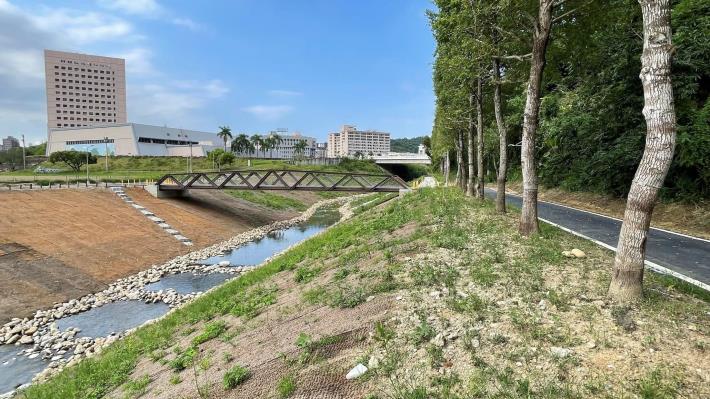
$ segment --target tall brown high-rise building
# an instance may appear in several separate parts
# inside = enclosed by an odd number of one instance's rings
[[[125,59],[48,50],[44,50],[45,66],[48,128],[58,128],[92,126],[120,123],[127,123],[126,102]]]

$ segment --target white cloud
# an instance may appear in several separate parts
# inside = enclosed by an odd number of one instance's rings
[[[302,96],[303,94],[304,93],[298,91],[284,90],[271,90],[267,92],[270,96],[277,97],[293,97]]]
[[[200,31],[203,30],[203,26],[197,23],[189,18],[183,18],[179,17],[177,18],[173,18],[171,22],[175,25],[179,26],[184,27],[194,32]]]
[[[103,7],[110,10],[132,15],[137,15],[148,18],[154,19],[158,19],[189,30],[195,32],[201,31],[205,30],[203,26],[187,17],[175,16],[173,12],[160,4],[154,0],[98,0],[98,4]]]
[[[75,44],[87,44],[101,41],[127,39],[134,39],[132,25],[124,20],[96,12],[78,12],[74,10],[58,9],[45,9],[45,13],[36,15],[26,14],[27,18],[31,20],[36,28],[48,32],[53,32],[69,43]]]
[[[6,0],[0,0],[0,122],[0,134],[23,133],[28,134],[28,140],[46,139],[46,108],[43,49],[50,49],[116,56],[126,60],[128,88],[128,120],[149,123],[169,124],[182,123],[186,126],[199,119],[201,113],[196,111],[210,102],[223,97],[229,90],[223,82],[217,79],[181,82],[174,82],[160,70],[158,63],[153,61],[154,53],[130,22],[102,11],[43,6],[31,7],[22,3],[12,4]],[[137,4],[131,6],[134,13],[151,9],[150,3],[140,2],[142,8]],[[167,14],[159,16],[168,18]],[[104,52],[100,49],[111,49]]]
[[[146,123],[175,125],[182,123],[188,123],[193,111],[205,107],[210,101],[221,98],[229,92],[229,88],[219,80],[203,81],[175,81],[164,84],[156,84],[152,83],[141,85],[130,86],[128,98],[128,113],[132,120],[140,120]]]
[[[279,119],[293,111],[293,107],[288,105],[276,105],[272,106],[266,105],[255,105],[243,108],[242,107],[242,111],[249,113],[258,118],[264,120],[268,121],[275,120]]]
[[[98,3],[107,9],[121,11],[129,14],[144,15],[154,15],[162,12],[163,8],[154,0],[99,0]]]
[[[153,76],[158,74],[153,65],[151,60],[152,56],[152,51],[146,48],[138,47],[122,53],[115,54],[114,57],[125,59],[126,71],[127,74],[140,77],[145,76]]]

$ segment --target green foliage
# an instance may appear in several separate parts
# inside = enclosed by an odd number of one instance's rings
[[[642,112],[644,102],[642,85],[638,78],[641,67],[642,31],[641,7],[627,0],[609,0],[601,7],[587,5],[555,22],[547,53],[547,64],[543,77],[537,143],[538,174],[541,185],[575,191],[588,191],[622,197],[627,194],[645,145],[646,125]],[[494,54],[528,54],[533,25],[523,15],[537,15],[537,2],[470,2],[466,0],[435,0],[437,11],[428,13],[437,45],[433,79],[437,99],[432,145],[435,162],[456,149],[458,134],[467,132],[468,118],[472,116],[472,107],[468,100],[472,80],[483,73],[486,78],[484,88],[485,169],[495,170],[498,156],[496,124],[492,108],[493,81],[481,67],[489,67]],[[674,55],[672,77],[677,126],[677,137],[674,158],[660,194],[662,198],[694,201],[710,198],[710,105],[707,88],[710,81],[710,45],[706,38],[710,36],[710,5],[704,0],[680,0],[671,2]],[[520,143],[529,67],[528,62],[502,58],[505,82],[502,87],[504,118],[508,126],[510,143]],[[508,153],[512,180],[520,163],[519,152],[512,150]],[[564,15],[567,7],[555,7],[554,16]]]
[[[285,399],[291,396],[295,391],[297,386],[295,378],[291,373],[280,378],[277,383],[277,391],[279,398]]]
[[[247,318],[252,318],[259,314],[267,306],[275,303],[277,287],[269,287],[257,286],[247,292],[241,292],[231,298],[222,298],[218,306],[223,314],[230,313],[236,316],[241,316]]]
[[[222,334],[227,328],[226,323],[220,320],[220,321],[211,322],[206,325],[202,333],[193,338],[192,344],[196,346],[215,338]]]
[[[190,347],[177,355],[176,358],[169,362],[169,366],[175,371],[181,371],[192,365],[196,356],[198,351],[195,347]]]
[[[395,152],[416,153],[420,144],[422,144],[426,136],[418,136],[420,137],[408,138],[399,138],[390,140],[390,151]]]
[[[236,387],[246,381],[250,376],[250,371],[246,368],[240,365],[235,365],[227,371],[223,377],[223,385],[225,389],[232,389]]]
[[[306,283],[312,280],[321,273],[321,269],[318,267],[312,267],[302,266],[297,269],[295,273],[294,280],[299,283]]]
[[[137,398],[142,396],[146,393],[147,387],[150,383],[151,379],[149,375],[144,375],[138,379],[126,382],[124,386],[125,398]]]
[[[97,157],[92,154],[87,152],[69,151],[58,151],[51,154],[48,160],[53,163],[63,163],[72,168],[75,172],[79,171],[82,165],[89,164],[97,164]]]
[[[662,369],[655,369],[645,374],[638,384],[638,390],[639,396],[643,399],[669,399],[677,397],[678,389],[681,381],[675,376]]]
[[[248,201],[258,205],[262,205],[268,208],[278,210],[293,209],[301,211],[307,209],[307,206],[302,202],[296,199],[288,197],[283,195],[271,193],[264,191],[236,190],[225,190],[225,192],[234,197]]]

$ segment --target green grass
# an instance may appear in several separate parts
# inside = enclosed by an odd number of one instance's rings
[[[234,197],[243,200],[272,209],[279,210],[292,209],[300,211],[307,209],[307,205],[296,199],[277,194],[264,191],[234,190],[225,190],[225,192]]]
[[[224,374],[223,380],[223,385],[225,389],[232,389],[236,387],[244,382],[250,377],[250,373],[248,369],[240,365],[235,365],[229,370]]]
[[[414,221],[426,224],[418,230],[434,229],[438,226],[458,226],[474,211],[488,223],[482,224],[470,223],[467,231],[429,235],[423,233],[418,239],[426,245],[439,245],[443,234],[449,234],[455,239],[464,233],[479,237],[487,242],[498,243],[502,234],[507,234],[512,245],[522,245],[522,255],[515,259],[505,259],[500,252],[501,244],[493,245],[470,262],[471,275],[476,276],[475,270],[485,271],[485,277],[475,277],[481,285],[491,284],[501,278],[511,279],[510,289],[524,288],[526,295],[534,296],[543,291],[542,268],[567,261],[559,255],[563,233],[544,226],[541,236],[531,239],[518,239],[512,228],[505,227],[495,214],[491,204],[480,205],[466,198],[455,189],[421,189],[375,212],[368,212],[337,225],[321,234],[303,242],[265,265],[226,283],[207,294],[176,310],[157,322],[140,328],[134,333],[114,343],[96,356],[64,370],[45,383],[31,386],[21,394],[27,398],[100,398],[126,382],[140,359],[171,348],[180,332],[198,323],[215,321],[220,316],[229,314],[246,319],[254,317],[276,301],[278,293],[270,278],[283,271],[296,271],[304,265],[337,264],[346,252],[352,255],[346,266],[350,271],[342,275],[338,283],[312,289],[304,293],[304,300],[325,303],[335,307],[351,307],[363,303],[372,289],[365,278],[387,280],[379,271],[366,275],[357,271],[357,262],[371,252],[395,250],[379,240]],[[455,310],[477,315],[485,311],[485,303],[473,298],[451,304]],[[188,368],[196,358],[193,346],[176,355],[169,365],[176,370]],[[423,344],[435,336],[435,330],[423,320],[410,339]],[[460,277],[438,265],[436,269],[425,273],[445,285]],[[650,298],[646,308],[653,309],[663,306],[661,299]],[[508,338],[502,336],[490,338],[493,345],[507,345]],[[568,299],[559,292],[553,300],[564,306]],[[654,277],[646,282],[652,289],[661,286]],[[526,383],[517,380],[508,385],[512,390]],[[381,262],[396,263],[396,256],[392,255]],[[295,380],[291,377],[291,389],[295,389]],[[680,287],[665,282],[664,287]],[[308,275],[305,270],[301,272],[303,277]],[[207,325],[202,333],[207,335]]]
[[[277,383],[277,391],[279,398],[285,399],[291,396],[295,391],[297,387],[295,377],[290,374],[280,378]]]
[[[136,380],[129,381],[124,384],[124,397],[127,399],[131,399],[138,398],[142,396],[146,393],[148,384],[149,385],[151,381],[150,376],[145,375],[140,378]]]
[[[195,347],[201,344],[217,337],[221,335],[227,328],[225,321],[215,321],[207,324],[205,327],[204,331],[200,334],[193,338],[192,343]]]

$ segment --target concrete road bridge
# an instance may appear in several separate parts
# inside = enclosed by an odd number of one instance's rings
[[[406,183],[396,175],[341,172],[332,172],[297,170],[282,170],[270,169],[268,170],[238,170],[218,172],[175,173],[166,175],[160,178],[154,186],[145,187],[150,193],[157,197],[182,195],[186,190],[201,189],[275,190],[320,191],[365,192],[398,192],[404,189],[409,189]]]
[[[409,164],[414,164],[431,165],[431,158],[424,153],[401,153],[391,152],[387,154],[379,156],[376,155],[368,158],[374,160],[374,162],[381,165],[394,164],[400,164],[404,165]]]

